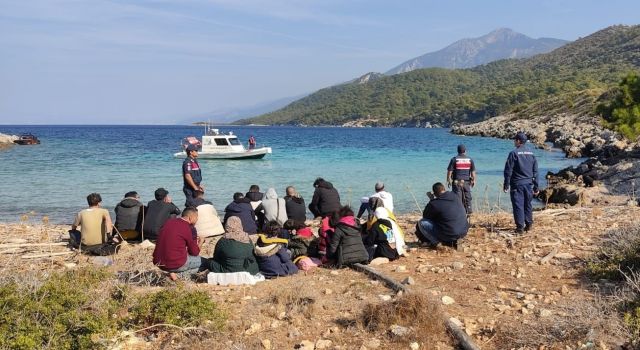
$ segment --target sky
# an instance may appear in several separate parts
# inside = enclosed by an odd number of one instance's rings
[[[639,24],[640,1],[544,0],[530,1],[454,0],[448,1],[314,0],[0,0],[0,124],[171,124],[214,111],[249,106],[290,96],[297,96],[352,79],[371,71],[384,72],[409,59],[444,47],[459,39],[480,36],[498,28],[506,27],[535,38],[546,37],[574,40],[614,24]]]

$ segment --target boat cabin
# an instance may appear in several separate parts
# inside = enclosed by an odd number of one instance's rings
[[[245,148],[239,140],[237,136],[230,132],[226,134],[220,133],[218,129],[208,129],[205,135],[202,136],[201,147],[200,153],[217,153],[240,152],[244,152]]]

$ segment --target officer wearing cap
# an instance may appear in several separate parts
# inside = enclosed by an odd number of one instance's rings
[[[185,150],[187,157],[183,163],[182,170],[184,183],[182,188],[186,198],[185,207],[195,207],[195,191],[200,191],[204,192],[204,188],[201,186],[202,176],[200,167],[196,159],[198,156],[198,150],[196,145],[189,144]]]
[[[514,144],[516,148],[509,153],[504,170],[504,183],[503,187],[505,192],[510,191],[513,213],[516,226],[516,233],[520,234],[530,230],[533,224],[533,215],[532,200],[534,196],[538,194],[538,164],[533,152],[527,148],[526,144],[527,138],[526,134],[522,132],[518,132],[514,138]]]
[[[471,214],[472,210],[471,199],[472,201],[471,188],[475,186],[476,179],[476,171],[474,163],[472,159],[466,155],[466,147],[461,143],[457,148],[458,155],[452,158],[447,169],[447,186],[450,188],[453,182],[453,192],[460,197],[464,205],[467,214]]]

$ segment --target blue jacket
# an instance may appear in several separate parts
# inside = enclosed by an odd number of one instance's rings
[[[257,226],[255,220],[255,214],[251,204],[243,199],[239,199],[239,200],[231,202],[225,209],[225,213],[223,225],[226,225],[227,219],[232,216],[236,216],[240,218],[244,231],[248,233],[253,234],[257,233]]]
[[[452,192],[446,191],[428,203],[423,212],[423,219],[431,220],[439,229],[440,240],[448,242],[455,241],[467,235],[469,227],[464,206],[459,196]]]
[[[521,145],[509,153],[504,170],[504,182],[503,186],[505,190],[512,186],[527,184],[533,184],[533,190],[538,191],[538,165],[535,156],[525,145]]]
[[[281,276],[286,276],[294,274],[298,272],[296,265],[292,262],[290,254],[283,244],[277,243],[269,244],[262,246],[262,235],[254,250],[254,253],[259,266],[260,272],[266,278],[273,278]]]

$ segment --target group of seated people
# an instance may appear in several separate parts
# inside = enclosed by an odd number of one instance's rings
[[[155,191],[155,199],[143,206],[136,192],[129,192],[116,208],[116,222],[113,231],[116,242],[108,242],[106,235],[100,236],[100,232],[112,232],[108,210],[100,208],[101,197],[95,193],[88,196],[89,208],[80,212],[72,228],[83,226],[79,241],[92,254],[105,255],[105,246],[117,246],[118,240],[139,239],[143,237],[156,242],[152,262],[161,269],[169,273],[172,279],[204,271],[219,273],[249,272],[252,276],[259,272],[266,278],[285,276],[320,266],[344,267],[357,263],[366,264],[379,256],[393,261],[405,253],[404,234],[393,213],[393,196],[384,190],[384,183],[378,182],[375,186],[376,193],[362,199],[358,215],[348,206],[341,206],[338,192],[329,181],[319,178],[314,182],[315,191],[309,209],[315,217],[321,219],[316,233],[307,224],[306,207],[303,199],[292,186],[286,187],[286,196],[279,198],[275,189],[270,187],[263,195],[257,185],[253,185],[246,194],[234,193],[233,200],[225,209],[225,214],[221,224],[212,204],[203,198],[203,193],[197,193],[197,207],[188,207],[181,211],[172,203],[167,191],[161,188]],[[464,206],[458,197],[445,190],[441,183],[433,185],[434,196],[423,211],[423,219],[416,224],[416,237],[432,248],[440,243],[455,247],[458,240],[466,235],[468,227]],[[224,234],[216,243],[212,257],[200,257],[200,249],[205,237]],[[361,217],[367,212],[367,220]],[[102,251],[92,248],[98,245]],[[98,221],[103,227],[96,227]]]

